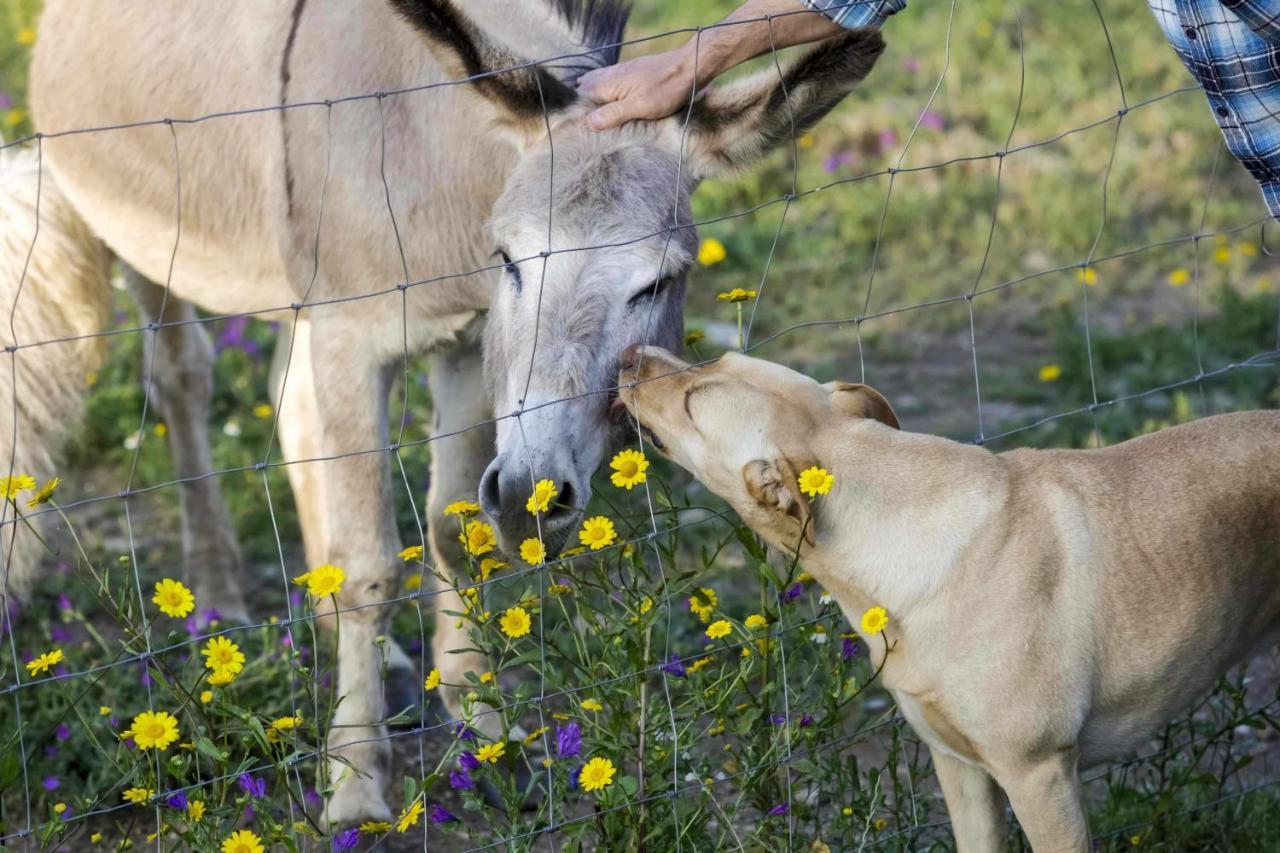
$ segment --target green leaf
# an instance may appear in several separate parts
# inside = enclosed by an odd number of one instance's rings
[[[226,761],[230,754],[219,749],[208,737],[202,736],[197,738],[194,744],[197,750],[218,762]]]

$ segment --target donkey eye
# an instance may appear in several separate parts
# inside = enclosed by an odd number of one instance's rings
[[[674,276],[669,276],[658,280],[651,284],[646,286],[629,297],[626,305],[633,306],[642,303],[643,301],[655,298],[666,290],[674,280]]]
[[[503,262],[506,274],[510,277],[513,285],[517,294],[521,294],[523,285],[522,278],[519,270],[505,250],[499,249],[495,253]]]

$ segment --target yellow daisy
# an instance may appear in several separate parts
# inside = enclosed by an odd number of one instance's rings
[[[865,611],[861,618],[861,626],[864,633],[871,635],[878,635],[883,631],[889,622],[889,618],[885,609],[879,606],[875,606]]]
[[[216,686],[224,686],[231,683],[236,677],[239,671],[225,668],[214,669],[208,679],[209,684]]]
[[[130,727],[134,742],[140,750],[155,748],[162,751],[167,749],[178,737],[178,720],[166,711],[143,711],[135,717]]]
[[[717,299],[734,303],[744,302],[748,300],[756,298],[758,294],[756,290],[747,290],[740,288],[734,288],[727,292],[722,292],[717,294]]]
[[[60,478],[55,477],[45,483],[27,503],[27,507],[33,509],[49,501],[61,482]]]
[[[614,472],[611,476],[613,486],[630,490],[635,486],[646,482],[649,463],[642,452],[629,448],[621,451],[612,459],[610,466]]]
[[[1168,274],[1168,284],[1173,287],[1180,287],[1188,284],[1191,280],[1191,273],[1185,268],[1177,268]]]
[[[559,493],[555,482],[549,479],[542,479],[535,484],[533,492],[527,500],[526,509],[532,514],[536,514],[549,511],[552,501],[557,497]]]
[[[1054,364],[1050,364],[1041,367],[1038,373],[1038,377],[1041,382],[1052,382],[1058,380],[1062,374],[1061,366]]]
[[[488,581],[493,572],[509,567],[507,563],[491,557],[486,557],[480,561],[481,581]]]
[[[233,833],[223,841],[220,847],[221,853],[264,853],[264,848],[259,837],[250,830],[240,830]]]
[[[174,618],[184,618],[194,610],[194,595],[181,581],[165,578],[155,584],[155,594],[152,599],[164,615]]]
[[[1086,266],[1077,271],[1077,277],[1078,281],[1088,286],[1092,286],[1096,284],[1098,279],[1098,274],[1095,268],[1090,266]]]
[[[433,668],[428,674],[424,682],[424,691],[430,691],[435,690],[441,684],[441,674],[438,668]]]
[[[517,638],[527,635],[531,629],[531,618],[529,614],[524,608],[517,606],[506,610],[500,621],[500,625],[504,633],[511,638]]]
[[[476,759],[483,763],[495,763],[505,755],[505,743],[501,742],[483,745],[476,753]]]
[[[593,792],[607,787],[613,783],[616,772],[616,768],[608,758],[600,757],[595,757],[585,764],[579,774],[579,782],[583,790],[587,792]]]
[[[466,524],[464,532],[459,535],[459,540],[470,555],[479,556],[493,550],[496,545],[496,537],[492,526],[485,522],[478,520],[472,520]]]
[[[27,662],[26,666],[29,676],[34,676],[40,674],[49,670],[64,659],[64,654],[61,649],[54,649],[40,655],[31,661]]]
[[[834,476],[823,468],[815,466],[807,469],[798,476],[799,489],[810,497],[829,494],[834,482]]]
[[[748,616],[744,623],[745,627],[751,630],[762,630],[768,627],[769,623],[767,619],[763,615],[757,614],[753,614]]]
[[[226,672],[233,676],[241,671],[246,658],[236,643],[223,636],[211,638],[201,652],[206,658],[205,666],[215,672]]]
[[[373,834],[384,833],[388,832],[392,829],[392,825],[388,822],[384,821],[370,821],[359,825],[360,832]]]
[[[603,710],[603,705],[597,699],[587,699],[582,702],[581,706],[583,710],[595,712],[599,712]]]
[[[29,475],[23,474],[0,478],[0,497],[12,500],[21,492],[36,487],[36,480]]]
[[[547,593],[555,597],[568,594],[572,592],[572,588],[565,584],[560,584],[558,583],[549,585],[547,589]]]
[[[700,588],[693,591],[689,599],[689,610],[698,616],[703,623],[707,622],[718,605],[718,596],[712,588]]]
[[[705,632],[707,637],[711,639],[720,639],[730,635],[732,632],[732,624],[727,620],[722,619],[712,623],[708,626]]]
[[[424,553],[424,549],[422,545],[413,545],[405,548],[397,555],[403,560],[407,562],[421,559]]]
[[[153,790],[140,787],[135,787],[124,790],[123,794],[123,799],[127,802],[139,805],[144,805],[150,801],[154,794]]]
[[[188,803],[186,811],[188,819],[192,822],[198,823],[202,820],[206,810],[205,802],[198,800],[192,800]]]
[[[587,546],[594,550],[600,550],[612,544],[617,538],[615,529],[611,520],[604,516],[596,516],[585,521],[579,533],[579,538],[582,545]]]
[[[698,263],[703,266],[712,266],[725,260],[727,256],[727,250],[722,242],[714,238],[707,238],[700,242],[697,257]]]
[[[322,598],[338,594],[345,579],[345,572],[340,567],[329,564],[325,564],[293,579],[295,583],[307,585],[309,594],[315,598]]]
[[[406,809],[400,815],[396,823],[396,830],[400,833],[404,833],[411,827],[417,824],[424,811],[424,802],[422,797],[419,797]]]
[[[546,550],[544,544],[538,539],[534,538],[530,538],[523,541],[520,547],[520,555],[522,560],[534,566],[540,565],[546,560]]]
[[[202,704],[208,704],[213,700],[214,696],[212,690],[204,690],[199,694],[199,699]]]
[[[447,505],[443,511],[445,515],[456,516],[464,518],[480,513],[481,508],[478,503],[470,501],[457,501]]]

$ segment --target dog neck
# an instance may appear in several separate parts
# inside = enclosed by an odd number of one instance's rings
[[[1008,489],[1000,459],[984,449],[928,435],[905,433],[868,420],[846,420],[818,432],[813,446],[820,463],[835,475],[832,492],[814,501],[815,546],[801,548],[801,563],[852,616],[878,604],[900,619],[934,599],[956,569],[974,535],[995,517]]]

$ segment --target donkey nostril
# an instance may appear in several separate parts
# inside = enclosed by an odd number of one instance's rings
[[[501,508],[500,477],[500,469],[496,466],[492,466],[485,472],[481,482],[479,492],[481,501],[485,506],[486,512],[493,513]]]
[[[576,512],[576,495],[573,486],[569,481],[560,485],[559,492],[549,514],[548,519],[569,516]]]

